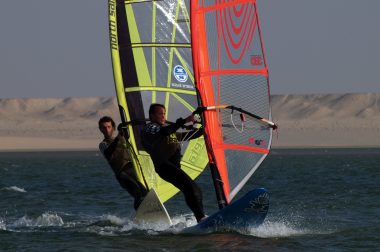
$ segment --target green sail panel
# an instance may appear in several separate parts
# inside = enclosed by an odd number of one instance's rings
[[[163,180],[155,173],[153,163],[141,144],[140,137],[141,131],[145,126],[150,103],[160,103],[166,105],[167,121],[174,121],[179,117],[187,116],[198,107],[197,95],[194,83],[192,56],[190,40],[190,20],[189,15],[190,1],[178,0],[152,1],[137,1],[109,0],[109,24],[111,51],[116,92],[122,121],[129,122],[129,128],[131,146],[129,146],[138,178],[143,183],[147,182],[149,188],[155,188],[161,200],[165,202],[177,193],[178,189]],[[182,150],[183,158],[181,164],[183,170],[194,180],[204,169],[209,161],[203,137],[191,141],[183,145]]]

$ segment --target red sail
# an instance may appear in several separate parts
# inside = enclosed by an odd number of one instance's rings
[[[258,120],[257,117],[271,119],[268,71],[263,46],[256,1],[238,0],[233,1],[221,0],[210,1],[194,0],[191,6],[191,31],[193,60],[196,83],[202,106],[209,108],[204,112],[204,120],[205,136],[211,164],[216,165],[223,184],[224,195],[229,203],[251,176],[269,152],[272,136],[272,128]],[[250,113],[256,115],[256,118],[249,116]],[[241,108],[240,112],[234,108]]]

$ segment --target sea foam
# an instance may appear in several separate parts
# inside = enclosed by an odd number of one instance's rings
[[[11,191],[24,193],[27,192],[25,189],[15,186],[10,186],[12,187],[5,187],[0,190],[7,191]]]
[[[64,223],[62,218],[61,217],[54,213],[43,213],[43,214],[39,216],[36,218],[31,218],[27,216],[23,216],[23,217],[15,221],[13,224],[14,227],[46,227],[59,226],[63,226]]]
[[[3,219],[0,218],[0,230],[6,230],[6,225],[3,220]]]
[[[289,223],[281,222],[277,222],[265,221],[263,224],[258,227],[254,228],[252,228],[248,231],[250,236],[251,235],[263,238],[285,237],[293,236],[302,235],[313,233],[311,230],[299,228],[295,228],[288,224]]]

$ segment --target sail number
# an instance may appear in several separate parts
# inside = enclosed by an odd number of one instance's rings
[[[262,56],[260,55],[251,55],[250,60],[251,65],[255,66],[262,65],[263,63]]]
[[[196,162],[203,149],[204,145],[202,142],[197,142],[191,150],[189,160],[188,158],[188,162],[192,163],[193,165]]]

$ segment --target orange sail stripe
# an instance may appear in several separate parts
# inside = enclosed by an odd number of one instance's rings
[[[200,94],[201,101],[203,106],[214,105],[215,103],[215,97],[212,95],[204,95],[207,94],[213,94],[212,80],[210,76],[203,76],[203,72],[210,72],[207,41],[202,35],[198,37],[192,36],[193,56],[194,70],[196,78],[200,83],[198,83],[197,87]],[[205,111],[205,123],[208,127],[205,127],[206,143],[209,155],[210,162],[217,164],[220,176],[223,183],[223,191],[227,199],[230,193],[230,188],[227,169],[223,150],[216,150],[213,143],[223,143],[223,138],[219,126],[217,111]],[[206,27],[198,24],[205,24],[205,17],[203,12],[193,11],[198,9],[197,2],[199,1],[191,1],[192,15],[195,15],[199,22],[192,22],[192,34],[195,34],[199,35],[206,34]]]
[[[251,74],[262,75],[266,77],[268,77],[268,69],[230,69],[226,70],[218,70],[204,71],[201,73],[201,77],[209,76],[222,75],[227,75],[234,74],[238,75],[245,74]]]
[[[264,154],[268,154],[269,152],[269,150],[267,149],[263,149],[261,148],[248,146],[236,144],[218,144],[215,146],[221,149],[241,150],[242,151],[254,152]]]
[[[234,1],[226,2],[213,5],[208,7],[200,7],[194,10],[196,14],[200,13],[204,13],[212,11],[219,10],[224,8],[236,6],[236,4],[244,4],[248,3],[255,4],[256,2],[256,0],[236,0]]]

